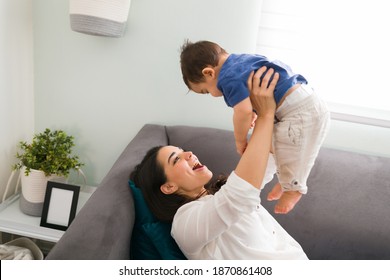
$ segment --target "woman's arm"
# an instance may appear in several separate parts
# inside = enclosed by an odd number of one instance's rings
[[[273,93],[279,77],[278,73],[276,73],[270,83],[269,82],[271,77],[274,72],[273,69],[269,69],[261,80],[261,85],[260,82],[260,78],[267,68],[261,67],[255,74],[250,76],[248,80],[248,87],[253,108],[258,112],[258,116],[255,127],[247,147],[238,164],[234,172],[241,178],[257,188],[260,188],[266,169],[270,150],[276,105]]]

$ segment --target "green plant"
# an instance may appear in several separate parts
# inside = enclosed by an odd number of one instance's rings
[[[29,175],[31,169],[39,170],[44,172],[46,176],[54,174],[58,176],[68,176],[71,169],[78,169],[84,164],[80,162],[78,156],[72,156],[72,149],[75,145],[73,136],[68,136],[64,131],[60,130],[51,131],[48,127],[43,133],[35,134],[30,144],[24,141],[19,142],[19,146],[21,153],[17,152],[16,157],[21,161],[13,166],[14,169],[20,169],[24,166],[26,167],[25,171],[25,175]]]

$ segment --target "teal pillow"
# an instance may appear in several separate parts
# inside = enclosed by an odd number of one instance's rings
[[[132,233],[130,254],[132,259],[145,260],[184,260],[186,259],[173,238],[171,236],[171,223],[164,223],[157,220],[149,209],[139,188],[130,180],[129,183],[133,196],[135,208],[135,222]]]

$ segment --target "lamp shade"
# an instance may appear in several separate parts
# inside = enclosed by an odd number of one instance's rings
[[[124,34],[128,16],[131,0],[70,0],[69,5],[69,9],[71,29],[74,31],[92,35],[111,37],[122,37]]]

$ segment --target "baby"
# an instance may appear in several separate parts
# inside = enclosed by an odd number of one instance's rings
[[[214,97],[223,97],[226,104],[234,110],[233,118],[234,134],[236,147],[239,154],[243,153],[247,145],[248,132],[253,125],[256,116],[251,104],[247,87],[247,81],[252,72],[262,67],[271,68],[279,74],[279,79],[274,92],[277,108],[275,116],[273,143],[270,149],[274,157],[277,170],[278,182],[267,196],[267,200],[279,200],[274,208],[275,213],[285,214],[292,210],[303,194],[307,193],[307,180],[321,146],[327,133],[330,121],[330,114],[324,101],[316,94],[302,75],[293,73],[290,67],[279,61],[271,61],[264,56],[256,54],[230,54],[217,44],[209,41],[201,41],[194,43],[187,40],[181,48],[180,62],[184,82],[190,90],[200,94],[210,94]]]

